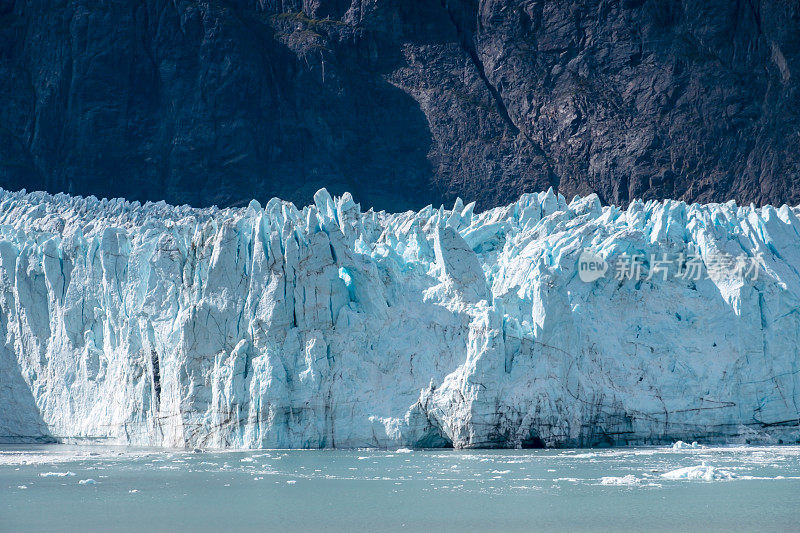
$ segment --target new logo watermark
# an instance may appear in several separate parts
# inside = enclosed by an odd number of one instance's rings
[[[665,282],[670,276],[676,279],[698,281],[702,279],[732,279],[756,281],[763,266],[763,257],[760,253],[753,256],[719,253],[702,256],[695,254],[636,254],[622,253],[615,258],[612,265],[602,256],[585,248],[578,259],[578,275],[583,282],[590,283],[606,276],[607,272],[613,268],[613,278],[617,280],[648,280],[659,279]]]
[[[590,283],[604,276],[608,268],[608,264],[603,257],[588,250],[584,250],[579,257],[578,266],[578,273],[581,280],[585,282]]]

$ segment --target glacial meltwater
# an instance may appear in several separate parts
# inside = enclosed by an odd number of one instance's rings
[[[527,530],[558,529],[581,530],[796,530],[800,527],[800,446],[752,447],[708,447],[679,443],[672,447],[619,448],[600,450],[513,450],[491,451],[434,450],[336,450],[330,451],[268,450],[211,452],[60,445],[0,446],[0,531],[220,531],[329,530],[368,531],[405,530]]]

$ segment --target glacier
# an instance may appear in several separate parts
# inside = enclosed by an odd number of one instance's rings
[[[304,209],[278,199],[244,208],[210,209],[0,190],[0,440],[94,442],[173,447],[296,448],[355,447],[501,447],[588,446],[756,439],[797,443],[800,412],[800,208],[634,201],[626,209],[602,205],[595,194],[568,201],[551,191],[523,195],[516,203],[479,213],[458,199],[452,209],[427,207],[416,213],[363,212],[349,194],[334,198],[323,188]],[[609,261],[624,254],[696,254],[707,264],[719,252],[759,259],[760,275],[755,279],[707,274],[696,280],[651,275],[643,279],[618,279],[609,273],[587,283],[578,276],[578,258],[586,250]]]

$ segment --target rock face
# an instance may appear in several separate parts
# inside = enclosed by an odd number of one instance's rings
[[[334,199],[322,189],[302,211],[277,199],[239,209],[197,209],[0,191],[0,435],[5,439],[82,439],[165,446],[282,447],[439,446],[473,447],[562,446],[763,438],[798,441],[800,389],[800,207],[763,208],[635,201],[625,210],[601,205],[596,195],[567,201],[553,192],[525,195],[513,204],[475,215],[474,204],[396,214],[360,210],[349,195]],[[605,274],[587,282],[578,267],[586,250],[614,265],[633,255],[643,258],[638,275]],[[755,270],[748,273],[718,267],[724,254],[746,259]],[[666,266],[658,261],[667,256],[683,260]]]
[[[337,193],[349,190],[365,205],[397,210],[453,201],[457,195],[477,201],[478,210],[513,201],[522,193],[553,188],[566,195],[597,193],[603,203],[626,205],[632,198],[796,204],[800,199],[800,91],[800,3],[781,0],[754,1],[598,0],[556,2],[509,0],[258,0],[170,1],[0,0],[0,187],[192,204],[245,205],[251,199],[278,196],[305,205],[322,185]]]

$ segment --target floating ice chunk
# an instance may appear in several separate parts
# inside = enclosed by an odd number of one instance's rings
[[[296,484],[297,481],[295,480],[287,480],[286,483],[289,484]]]
[[[599,480],[601,485],[626,486],[639,485],[642,481],[642,480],[631,474],[620,477],[603,477]]]
[[[701,449],[705,447],[701,445],[694,441],[690,444],[680,440],[679,440],[673,444],[672,447],[673,450],[697,449]]]
[[[704,481],[729,480],[738,477],[731,472],[713,467],[708,465],[702,464],[703,465],[691,466],[677,469],[661,474],[661,477],[670,480],[700,480]]]
[[[408,448],[400,448],[396,450],[396,453],[412,453],[412,450]]]
[[[96,480],[92,479],[93,478],[89,478],[87,479],[83,479],[78,482],[81,485],[93,485],[97,483]]]
[[[69,471],[65,472],[50,472],[40,473],[39,476],[42,477],[69,477],[77,475],[73,472]]]

